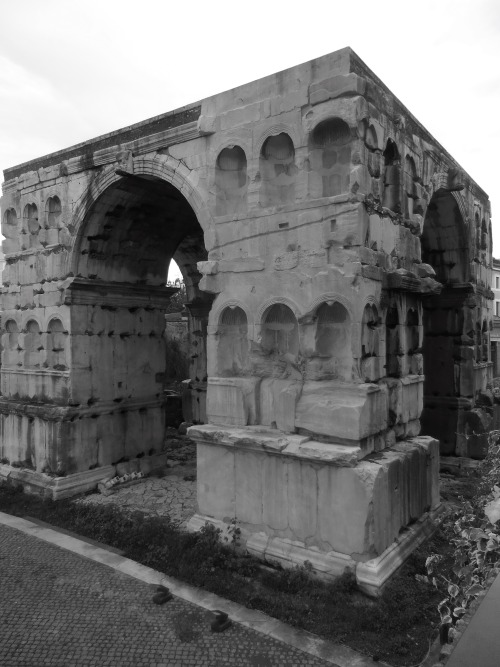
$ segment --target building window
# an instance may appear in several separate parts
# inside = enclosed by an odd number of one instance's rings
[[[495,289],[500,289],[500,276],[495,276]]]
[[[500,317],[500,301],[495,301],[495,315],[498,317]]]

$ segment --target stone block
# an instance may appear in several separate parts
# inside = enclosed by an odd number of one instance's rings
[[[271,378],[264,378],[261,382],[259,390],[259,399],[260,421],[263,425],[276,427],[286,433],[291,433],[295,431],[295,418],[296,404],[302,388],[302,383],[292,380],[283,380]]]
[[[256,393],[259,382],[259,378],[209,378],[207,392],[207,416],[211,424],[228,424],[238,426],[256,423],[257,403]]]
[[[353,385],[331,382],[306,382],[297,405],[295,422],[295,426],[308,432],[330,437],[332,441],[357,441],[380,432],[387,427],[388,395],[386,389],[372,384],[360,385]]]
[[[234,451],[223,447],[198,443],[197,448],[197,501],[198,507],[203,514],[220,519],[231,519],[235,517],[235,502],[236,498],[235,485],[235,464]]]

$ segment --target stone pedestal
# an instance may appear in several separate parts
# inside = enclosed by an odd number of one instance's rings
[[[199,529],[207,520],[222,528],[237,518],[248,551],[289,567],[309,560],[317,572],[326,578],[338,576],[348,569],[355,571],[360,587],[375,595],[412,549],[430,533],[433,518],[440,507],[438,474],[439,442],[429,437],[417,437],[365,457],[361,447],[324,443],[303,435],[287,434],[260,426],[236,427],[205,425],[192,427],[188,433],[198,444],[198,512],[189,523],[190,529]]]

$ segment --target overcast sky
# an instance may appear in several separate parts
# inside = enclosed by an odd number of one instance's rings
[[[0,0],[0,170],[220,92],[350,45],[369,66],[490,196],[493,211],[494,253],[500,257],[500,193],[498,160],[500,155],[500,0],[374,0],[296,2],[292,0],[198,1],[140,0]]]

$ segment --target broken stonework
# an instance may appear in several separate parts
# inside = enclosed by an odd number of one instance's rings
[[[492,408],[481,400],[491,380],[491,231],[489,198],[349,48],[308,63],[6,171],[2,202],[4,248],[0,438],[1,473],[22,461],[30,469],[25,476],[64,475],[65,494],[103,478],[121,462],[157,456],[164,443],[166,404],[165,312],[175,288],[165,286],[169,261],[174,258],[183,272],[187,293],[189,375],[182,384],[183,413],[198,444],[198,517],[191,526],[239,519],[250,550],[290,563],[308,559],[326,576],[355,568],[367,591],[375,592],[429,528],[429,518],[439,505],[436,483],[438,439],[442,454],[483,457]]]

